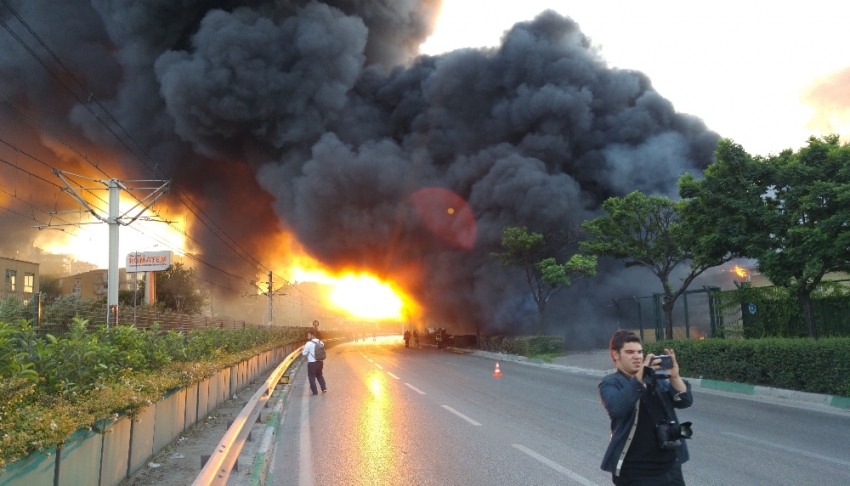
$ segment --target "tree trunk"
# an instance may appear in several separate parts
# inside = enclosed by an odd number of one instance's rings
[[[672,314],[675,302],[675,299],[668,281],[666,275],[662,278],[662,282],[664,290],[662,304],[661,306],[664,314],[665,339],[669,340],[673,340],[673,321]]]
[[[539,319],[539,335],[544,335],[544,318],[545,312],[546,302],[541,299],[537,303],[538,307]]]
[[[675,301],[667,296],[666,295],[662,303],[662,309],[664,313],[665,333],[665,339],[669,340],[673,340],[673,321],[672,314]]]
[[[816,339],[818,338],[817,329],[811,299],[811,292],[802,288],[797,291],[798,300],[801,306],[802,311],[805,323],[810,337]]]

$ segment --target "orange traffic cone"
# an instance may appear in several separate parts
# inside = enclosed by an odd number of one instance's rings
[[[495,370],[492,376],[495,377],[502,377],[502,375],[500,369],[499,363],[497,362],[495,366]]]

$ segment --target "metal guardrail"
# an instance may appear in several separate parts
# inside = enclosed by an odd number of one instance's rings
[[[292,363],[301,353],[303,345],[286,357],[275,369],[264,383],[255,393],[233,421],[233,423],[217,446],[214,452],[192,484],[195,486],[226,485],[231,471],[251,430],[261,411],[271,396],[272,392],[284,373]]]

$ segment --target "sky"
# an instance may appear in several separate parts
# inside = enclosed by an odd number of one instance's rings
[[[434,34],[421,47],[422,53],[435,54],[459,48],[497,46],[503,32],[517,22],[531,19],[547,8],[574,19],[612,67],[642,71],[647,74],[660,94],[673,102],[676,110],[701,117],[709,127],[724,137],[731,138],[752,154],[765,155],[804,145],[809,136],[840,132],[844,141],[850,141],[850,54],[846,23],[850,15],[850,2],[816,0],[804,2],[746,1],[641,1],[469,0],[445,0]]]

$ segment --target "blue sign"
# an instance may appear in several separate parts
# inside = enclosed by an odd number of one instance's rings
[[[748,307],[749,311],[751,314],[755,314],[757,310],[757,306],[756,305],[751,303]]]

